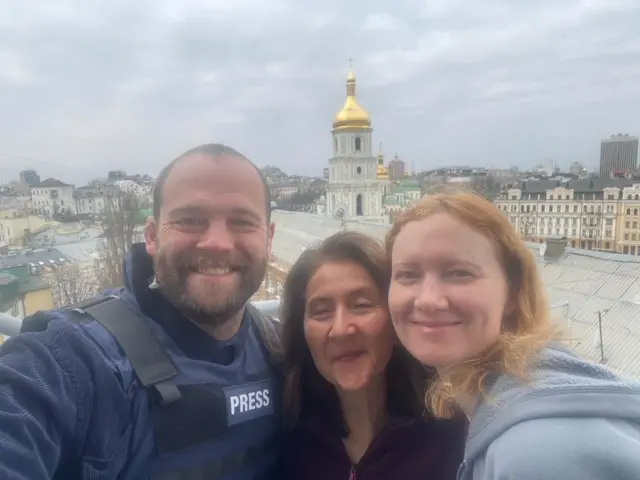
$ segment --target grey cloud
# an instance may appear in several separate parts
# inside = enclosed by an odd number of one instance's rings
[[[224,140],[261,164],[276,163],[292,172],[319,174],[329,155],[331,119],[343,103],[347,58],[353,57],[360,102],[372,115],[375,139],[420,168],[452,163],[502,166],[531,164],[551,155],[565,164],[576,159],[594,165],[600,138],[621,130],[638,133],[640,41],[640,5],[634,0],[585,0],[513,2],[501,0],[366,1],[342,2],[330,0],[322,4],[273,0],[267,10],[259,0],[167,2],[56,2],[11,0],[0,5],[0,152],[13,154],[0,156],[0,180],[6,180],[28,164],[48,174],[79,182],[114,167],[154,174],[172,157],[198,143]]]

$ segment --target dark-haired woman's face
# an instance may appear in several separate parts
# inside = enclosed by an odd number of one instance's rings
[[[321,375],[338,389],[352,391],[361,389],[369,385],[373,379],[383,374],[390,359],[395,338],[386,306],[386,300],[365,268],[350,260],[323,264],[311,278],[307,286],[304,326],[304,333],[314,362]]]

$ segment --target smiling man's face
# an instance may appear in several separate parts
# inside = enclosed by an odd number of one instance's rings
[[[197,323],[214,324],[223,323],[238,312],[259,287],[264,277],[275,226],[269,224],[264,188],[260,177],[253,166],[242,157],[224,155],[215,157],[202,154],[194,154],[180,159],[172,168],[164,184],[159,218],[147,227],[147,251],[153,257],[156,278],[164,295],[177,307]]]

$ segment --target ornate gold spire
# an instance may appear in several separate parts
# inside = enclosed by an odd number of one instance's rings
[[[376,179],[389,179],[388,170],[384,165],[384,156],[382,148],[382,142],[379,146],[379,151],[377,157],[377,166]]]
[[[346,82],[346,99],[343,107],[336,116],[333,122],[333,127],[336,131],[338,129],[359,128],[371,128],[371,121],[369,115],[358,103],[356,99],[356,80],[351,67],[351,59],[350,62],[350,70]]]

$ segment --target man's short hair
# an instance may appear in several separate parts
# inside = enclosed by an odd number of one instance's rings
[[[178,161],[191,155],[199,154],[214,157],[227,156],[236,157],[240,160],[248,162],[255,170],[259,176],[263,185],[265,192],[265,198],[267,222],[270,222],[271,216],[271,200],[270,189],[266,179],[258,167],[246,157],[234,149],[222,144],[203,144],[192,149],[184,153],[172,161],[161,170],[156,180],[153,196],[153,215],[157,221],[160,215],[162,202],[164,185],[172,169]]]

